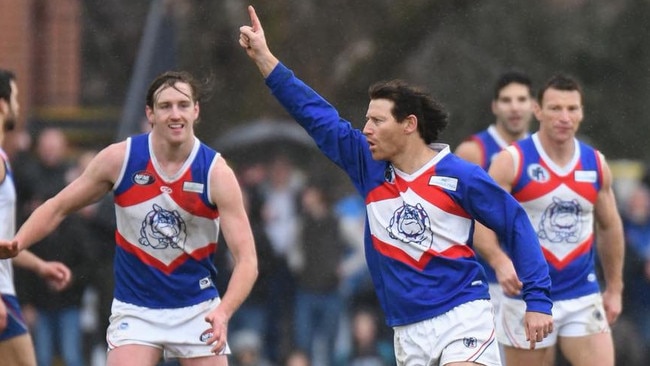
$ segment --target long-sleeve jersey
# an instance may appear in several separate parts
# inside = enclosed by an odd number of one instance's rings
[[[310,135],[324,154],[347,173],[359,193],[364,197],[366,205],[365,253],[368,267],[388,325],[395,326],[409,324],[440,315],[463,303],[489,297],[485,276],[471,246],[475,219],[494,230],[512,257],[524,286],[523,294],[528,310],[550,314],[552,305],[549,298],[550,280],[547,267],[534,231],[523,209],[510,194],[499,187],[479,166],[467,162],[451,154],[448,145],[432,144],[431,148],[439,152],[434,158],[412,175],[396,170],[388,161],[373,160],[365,136],[339,116],[335,108],[300,80],[285,65],[279,64],[266,79],[266,83],[281,104]]]
[[[563,168],[553,163],[543,150],[536,133],[531,137],[513,144],[508,150],[518,164],[516,176],[512,191],[513,196],[519,201],[526,210],[539,239],[545,257],[549,265],[549,271],[553,285],[550,297],[555,301],[579,297],[600,291],[595,269],[594,236],[594,207],[602,182],[602,169],[598,152],[590,146],[575,140],[575,152],[571,162]]]

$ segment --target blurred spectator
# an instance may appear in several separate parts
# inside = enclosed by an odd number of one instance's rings
[[[339,291],[340,281],[340,268],[346,247],[339,226],[338,218],[334,214],[331,195],[327,188],[328,182],[322,179],[312,179],[301,194],[301,222],[299,240],[303,264],[297,272],[297,282],[294,325],[295,344],[299,348],[306,351],[314,365],[330,365],[333,358],[335,341],[338,330],[341,310],[343,306]]]
[[[67,366],[85,365],[80,317],[83,293],[90,280],[90,274],[96,257],[86,239],[92,235],[85,226],[78,215],[74,215],[64,221],[56,231],[31,249],[34,253],[46,260],[54,260],[62,262],[72,269],[72,285],[63,292],[55,292],[30,273],[20,271],[16,278],[17,286],[25,312],[25,318],[32,328],[38,365],[51,365],[58,350]],[[18,216],[21,221],[28,217],[35,208],[54,195],[67,184],[66,177],[71,165],[68,159],[68,142],[63,130],[56,128],[46,128],[38,136],[35,148],[35,154],[21,154],[15,168],[15,178],[18,188]],[[58,242],[71,242],[75,243],[61,248]]]
[[[355,311],[352,320],[352,347],[349,354],[344,354],[337,362],[337,366],[389,366],[396,364],[392,343],[388,341],[381,339],[378,327],[379,322],[376,312],[366,307],[361,307]]]
[[[274,269],[278,267],[281,260],[274,252],[264,229],[261,210],[264,202],[260,187],[266,176],[266,170],[262,164],[255,163],[244,167],[238,174],[251,227],[255,241],[258,258],[258,278],[250,294],[231,319],[229,323],[229,331],[236,332],[242,330],[254,331],[261,336],[267,334],[269,318],[267,312],[267,307],[271,298],[270,286],[269,281],[273,273]],[[224,243],[219,244],[224,246],[217,251],[217,268],[223,273],[230,270],[232,266],[231,258],[226,249]],[[268,355],[269,351],[263,343],[263,353]],[[227,281],[229,276],[220,276],[222,281]]]
[[[299,266],[300,259],[296,254],[298,227],[298,196],[302,186],[302,177],[300,172],[286,156],[279,155],[274,157],[269,165],[268,178],[262,188],[263,200],[262,216],[265,230],[277,260],[268,281],[268,290],[272,294],[267,305],[267,316],[269,320],[266,337],[266,342],[270,360],[276,363],[280,358],[291,346],[285,342],[293,339],[291,323],[293,319],[293,307],[295,292],[295,278],[291,269]]]
[[[648,356],[650,356],[650,189],[644,184],[640,184],[631,192],[622,210],[622,216],[626,241],[626,258],[624,275],[626,287],[624,293],[624,303],[625,315],[634,321],[635,325]]]
[[[229,343],[233,355],[229,358],[232,360],[232,366],[271,366],[270,361],[266,360],[262,351],[262,340],[260,334],[252,330],[239,330],[241,331],[234,332],[230,338]]]
[[[311,363],[307,353],[302,350],[296,349],[288,353],[282,366],[311,366]]]

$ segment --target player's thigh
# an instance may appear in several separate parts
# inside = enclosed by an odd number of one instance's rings
[[[215,355],[213,356],[201,357],[180,359],[181,366],[228,366],[228,359],[226,355]]]
[[[129,366],[133,365],[144,366],[155,366],[160,360],[162,356],[162,350],[152,346],[133,344],[127,344],[108,350],[106,366]]]
[[[546,363],[549,358],[549,352],[552,352],[553,347],[539,348],[533,350],[508,346],[503,346],[505,358],[503,364],[510,366],[553,366]]]
[[[573,337],[560,337],[559,341],[560,349],[563,353],[566,359],[574,366],[614,366],[614,348],[611,333],[598,333],[585,336]]]
[[[36,366],[36,360],[33,346],[31,338],[28,334],[24,334],[10,338],[0,342],[0,364],[7,366]]]

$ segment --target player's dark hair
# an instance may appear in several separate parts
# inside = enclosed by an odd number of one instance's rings
[[[494,87],[493,94],[493,100],[498,100],[501,90],[507,86],[514,83],[523,85],[527,87],[529,91],[529,95],[532,97],[533,96],[532,83],[531,79],[524,73],[520,71],[516,70],[511,70],[502,74],[497,80]]]
[[[373,84],[369,89],[369,96],[371,100],[382,99],[386,99],[394,102],[392,114],[397,121],[401,123],[404,119],[410,115],[416,116],[418,123],[417,127],[420,135],[426,144],[430,144],[438,139],[439,135],[448,125],[448,115],[441,103],[437,101],[429,94],[416,87],[410,85],[404,81],[398,80],[384,81]]]
[[[11,81],[16,81],[16,75],[11,71],[4,69],[0,69],[0,99],[3,99],[10,103],[12,90],[11,87]]]
[[[561,73],[553,76],[540,88],[537,95],[538,103],[542,105],[543,99],[545,92],[549,89],[553,89],[563,91],[577,91],[580,96],[582,102],[583,98],[583,93],[582,88],[579,82],[573,77],[566,74],[561,74]]]

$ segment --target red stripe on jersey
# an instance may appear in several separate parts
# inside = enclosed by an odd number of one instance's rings
[[[151,199],[161,194],[163,194],[161,188],[166,186],[171,192],[169,195],[177,205],[196,216],[204,217],[212,220],[219,217],[219,211],[205,204],[200,193],[183,190],[185,182],[193,182],[190,168],[177,180],[166,184],[149,163],[146,170],[155,177],[154,184],[144,185],[134,184],[121,194],[115,196],[115,203],[122,207],[129,207]],[[132,179],[129,176],[124,178]],[[202,188],[207,190],[207,187]]]
[[[449,258],[454,258],[471,257],[475,255],[471,248],[466,245],[455,245],[439,253],[430,249],[422,253],[422,256],[417,260],[399,248],[384,242],[373,235],[372,238],[374,248],[381,254],[421,270],[423,270],[433,257],[437,256]]]
[[[431,204],[448,213],[465,218],[472,217],[446,193],[443,188],[429,184],[429,180],[434,174],[430,174],[424,173],[418,177],[415,181],[408,183],[402,178],[396,175],[394,184],[385,183],[370,191],[366,199],[366,205],[373,202],[378,202],[383,200],[394,199],[400,196],[400,193],[404,192],[409,188]]]
[[[481,161],[479,165],[484,168],[487,164],[487,160],[488,158],[487,156],[486,147],[481,139],[474,135],[473,135],[468,139],[474,142],[479,146],[481,157]]]
[[[203,259],[209,256],[212,252],[216,250],[216,243],[210,243],[203,247],[196,250],[190,254],[186,253],[182,253],[173,261],[168,265],[165,264],[129,242],[118,232],[116,230],[116,243],[124,250],[129,253],[134,255],[144,263],[159,270],[168,275],[172,273],[177,268],[184,263],[191,257],[197,260]]]
[[[527,202],[548,194],[559,186],[563,184],[590,202],[595,202],[597,197],[598,192],[594,186],[594,183],[584,182],[575,182],[575,172],[582,169],[582,163],[578,162],[574,168],[566,176],[559,176],[552,170],[548,166],[542,159],[539,164],[548,171],[550,176],[549,181],[541,183],[532,180],[520,191],[512,195],[520,202]]]
[[[569,264],[576,258],[584,254],[588,253],[591,249],[594,237],[593,234],[590,237],[574,249],[571,253],[561,260],[554,255],[549,251],[542,246],[542,249],[544,256],[551,266],[552,265],[555,269],[561,270]]]

